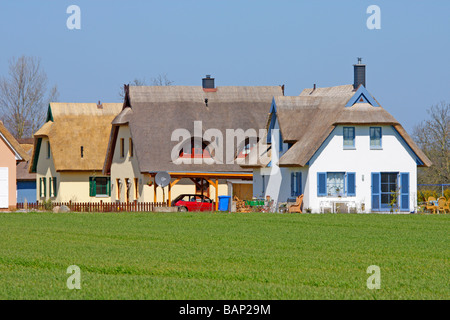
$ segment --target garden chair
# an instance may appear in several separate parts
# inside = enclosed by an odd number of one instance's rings
[[[440,197],[438,200],[438,210],[439,214],[442,210],[444,214],[445,213],[450,212],[449,204],[446,199],[445,197]]]
[[[303,194],[299,196],[298,196],[295,204],[291,205],[289,208],[289,213],[295,213],[293,212],[302,213],[301,208],[303,200],[304,195]]]
[[[430,210],[433,214],[437,212],[438,207],[435,203],[436,199],[433,197],[429,197],[426,204],[425,209],[426,211]]]

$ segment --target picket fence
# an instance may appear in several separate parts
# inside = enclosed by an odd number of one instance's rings
[[[46,204],[42,202],[28,203],[17,203],[17,208],[18,210],[22,209],[47,211],[53,210],[54,207],[59,206],[66,206],[73,212],[146,212],[156,211],[154,209],[158,207],[166,207],[170,204],[167,202],[159,202],[155,203],[151,202],[101,202],[96,203],[86,202],[68,202],[51,202],[51,209],[49,203]]]

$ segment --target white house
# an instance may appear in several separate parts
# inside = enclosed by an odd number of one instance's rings
[[[416,145],[404,129],[370,94],[365,87],[365,65],[358,63],[355,67],[355,84],[334,87],[305,89],[299,96],[290,97],[284,96],[274,97],[267,125],[268,133],[266,142],[258,144],[259,148],[252,151],[251,157],[258,157],[268,150],[271,154],[271,161],[261,161],[248,167],[253,167],[254,197],[263,198],[270,196],[276,203],[294,201],[296,196],[304,194],[303,213],[307,208],[314,212],[415,212],[417,205],[417,166],[429,167],[431,162]]]

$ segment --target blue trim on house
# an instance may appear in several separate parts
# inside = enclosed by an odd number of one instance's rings
[[[400,184],[399,182],[400,191],[400,211],[403,211],[410,212],[410,194],[409,190],[410,186],[410,177],[409,172],[402,172],[399,175]]]
[[[276,105],[274,97],[273,98],[270,111],[269,113],[276,113],[277,111]]]
[[[375,99],[374,99],[363,85],[360,85],[360,86],[356,92],[348,102],[345,107],[350,107],[359,102],[360,99],[363,98],[364,102],[370,104],[375,107],[379,107],[379,106]]]
[[[410,150],[413,155],[414,153],[416,164],[419,165],[424,165],[424,164],[417,155],[412,149],[406,141],[399,133],[394,126],[391,126],[397,138],[398,138],[404,142],[409,150]]]
[[[320,149],[322,146],[333,133],[337,128],[338,127],[334,127],[332,131],[330,133],[324,140],[314,153],[310,158],[306,164],[307,165],[309,166],[311,160]]]
[[[268,144],[271,143],[271,137],[273,128],[274,129],[276,121],[277,121],[277,115],[276,113],[272,113],[271,115],[271,119],[268,132],[267,135],[267,142]]]

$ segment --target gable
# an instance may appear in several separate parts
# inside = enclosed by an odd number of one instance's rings
[[[370,94],[367,90],[363,85],[360,85],[358,89],[353,96],[348,102],[345,106],[350,107],[358,103],[367,103],[374,107],[379,107],[379,105],[376,101]]]

